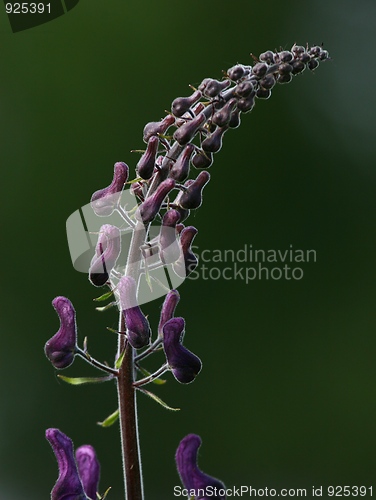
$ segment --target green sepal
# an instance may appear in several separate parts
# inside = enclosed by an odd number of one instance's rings
[[[165,379],[158,378],[151,381],[153,383],[157,385],[162,385],[166,383],[168,381]],[[151,375],[151,373],[144,368],[138,365],[137,366],[137,367],[144,376],[147,377]]]
[[[178,411],[181,409],[179,408],[173,408],[169,406],[160,398],[153,393],[143,388],[138,388],[139,390],[148,396],[153,399],[162,406],[166,409],[172,411]]]
[[[107,300],[113,295],[113,291],[110,291],[105,293],[99,297],[93,299],[93,301],[99,302]]]
[[[138,177],[134,179],[127,182],[125,183],[127,184],[131,184],[144,180],[140,177]]]
[[[119,410],[118,408],[115,412],[108,416],[105,420],[101,422],[97,422],[98,425],[105,428],[112,426],[118,419],[119,417]]]
[[[65,382],[71,385],[80,385],[90,383],[100,383],[108,381],[113,379],[114,377],[115,376],[111,375],[103,377],[69,377],[62,375],[58,374],[57,377],[58,377]]]

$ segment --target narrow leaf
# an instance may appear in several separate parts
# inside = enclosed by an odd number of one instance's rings
[[[173,408],[169,406],[161,399],[153,393],[145,389],[141,388],[139,388],[140,391],[144,393],[148,396],[153,399],[162,406],[166,409],[173,411],[178,411],[181,409],[179,408]]]
[[[119,412],[118,408],[115,412],[108,416],[105,420],[101,422],[98,422],[96,423],[102,427],[106,428],[111,426],[118,420],[119,416]]]
[[[105,293],[99,297],[93,299],[93,301],[99,302],[107,300],[113,295],[113,292],[111,291]]]
[[[166,383],[168,381],[165,379],[164,379],[159,378],[155,379],[151,382],[157,385],[162,385]],[[151,374],[149,371],[142,367],[138,365],[137,366],[137,367],[144,376],[147,377],[151,375]]]
[[[120,356],[116,361],[115,366],[116,369],[120,369],[121,366],[126,352],[126,350],[125,348],[123,352]]]
[[[113,379],[114,377],[115,376],[111,375],[103,377],[69,377],[62,375],[58,374],[57,377],[58,377],[65,382],[71,385],[80,385],[90,383],[100,383],[108,381]]]

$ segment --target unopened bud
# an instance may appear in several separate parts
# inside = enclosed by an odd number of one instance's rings
[[[89,279],[92,284],[97,287],[105,285],[109,278],[109,275],[114,267],[121,251],[121,241],[120,230],[115,226],[107,224],[101,227],[96,247],[95,254],[91,262],[89,270]]]
[[[181,252],[180,246],[177,237],[176,225],[180,219],[180,215],[179,212],[173,209],[169,209],[165,214],[163,218],[159,236],[159,247],[160,255],[161,259],[164,264],[171,264],[179,259]]]
[[[146,198],[144,202],[140,205],[135,214],[136,218],[146,224],[150,223],[155,217],[159,211],[164,200],[170,191],[175,187],[175,183],[174,179],[169,178],[164,181],[159,185],[154,193],[150,197]]]
[[[173,114],[177,117],[183,116],[191,107],[193,105],[201,98],[203,92],[196,90],[191,96],[187,97],[180,97],[175,99],[172,103],[171,109]]]
[[[182,152],[176,161],[171,168],[169,176],[177,182],[183,182],[189,176],[190,166],[190,160],[195,149],[195,146],[192,144],[187,144]]]
[[[145,125],[143,133],[143,139],[145,143],[148,143],[150,137],[155,136],[161,135],[165,134],[169,127],[175,123],[175,118],[172,114],[167,114],[161,121],[157,122],[150,122]]]
[[[210,175],[207,171],[202,171],[198,176],[186,189],[183,193],[179,201],[180,205],[184,208],[189,209],[197,209],[201,205],[202,201],[202,193],[203,189],[210,179]]]
[[[116,208],[120,198],[124,185],[128,181],[129,170],[128,166],[122,162],[117,162],[114,166],[114,174],[112,183],[106,188],[96,191],[91,198],[91,205],[96,215],[101,216],[108,216],[112,214]]]
[[[159,144],[159,140],[157,136],[151,136],[148,141],[147,148],[145,152],[141,157],[136,167],[136,171],[138,176],[146,180],[151,178],[153,174],[155,166],[157,153]]]

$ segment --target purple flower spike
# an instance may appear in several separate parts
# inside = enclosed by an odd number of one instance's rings
[[[150,343],[150,338],[151,334],[149,322],[137,304],[137,289],[135,280],[131,277],[127,276],[123,276],[118,284],[118,290],[120,298],[120,306],[123,312],[124,318],[126,324],[129,343],[136,349],[144,347]]]
[[[79,475],[81,479],[84,490],[87,496],[91,499],[96,500],[100,476],[100,465],[94,449],[91,445],[81,445],[76,451],[76,459]]]
[[[109,278],[109,274],[115,265],[121,251],[121,241],[120,230],[115,226],[107,224],[101,227],[96,247],[95,254],[91,262],[89,273],[89,279],[92,284],[97,287],[105,285]]]
[[[179,444],[176,454],[176,462],[178,471],[183,484],[188,491],[189,495],[195,498],[195,500],[226,500],[224,483],[204,473],[198,468],[197,461],[198,451],[201,445],[201,439],[198,435],[192,434],[188,434]],[[218,494],[213,496],[214,491]]]
[[[65,297],[59,296],[53,300],[52,304],[58,314],[60,321],[60,327],[57,333],[49,340],[45,343],[45,353],[55,368],[60,369],[66,368],[72,364],[75,356],[77,338],[76,315],[75,310],[70,300]]]
[[[169,178],[162,182],[158,187],[155,192],[142,203],[139,207],[135,215],[137,219],[142,221],[145,225],[146,224],[150,223],[155,217],[159,211],[164,200],[170,191],[175,188],[175,183],[174,179]]]
[[[183,279],[187,276],[194,271],[198,264],[198,260],[196,256],[193,252],[191,248],[192,242],[198,231],[194,226],[187,226],[181,231],[180,236],[180,242],[182,250],[182,254],[178,261],[173,264],[173,268],[176,274]]]
[[[183,384],[187,384],[192,382],[201,370],[202,365],[200,359],[182,345],[184,334],[185,320],[179,316],[178,318],[173,318],[166,322],[163,328],[163,341],[167,362],[176,380]]]
[[[60,431],[61,430],[51,428],[46,430],[46,438],[49,442],[53,450],[57,460],[59,469],[59,477],[51,493],[51,500],[87,500],[87,497],[84,491],[78,472],[73,452],[73,444],[70,438]],[[96,499],[94,495],[93,500]]]
[[[180,214],[177,210],[169,209],[163,217],[159,237],[159,250],[161,259],[164,264],[170,264],[178,260],[181,254],[181,248],[177,236],[176,225],[180,219]]]
[[[122,162],[117,162],[114,166],[114,174],[112,183],[106,188],[96,191],[92,196],[91,201],[91,205],[96,215],[101,216],[110,216],[114,211],[119,201],[124,185],[128,181],[129,170],[128,166]]]
[[[171,290],[166,296],[164,302],[162,306],[158,328],[158,335],[163,338],[163,327],[167,321],[171,319],[174,315],[176,307],[180,299],[180,293],[176,290]]]

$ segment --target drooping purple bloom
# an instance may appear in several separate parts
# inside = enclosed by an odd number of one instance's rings
[[[51,500],[95,500],[99,479],[100,468],[94,450],[91,446],[86,445],[78,449],[76,454],[77,458],[77,465],[75,460],[72,440],[58,429],[51,428],[46,430],[46,438],[49,442],[53,450],[57,460],[59,469],[59,477],[51,493]]]
[[[181,231],[180,236],[180,241],[182,253],[178,261],[173,264],[173,269],[179,277],[184,278],[194,271],[198,264],[198,259],[192,250],[191,247],[194,237],[197,235],[198,231],[194,226],[187,226]]]
[[[138,209],[135,215],[137,219],[141,221],[145,224],[151,223],[159,211],[163,202],[166,197],[175,186],[175,180],[170,178],[164,181],[157,187],[156,191],[141,204]]]
[[[96,499],[96,494],[98,490],[100,475],[100,465],[94,449],[91,445],[82,445],[77,449],[75,453],[79,476],[80,476],[83,487],[86,494],[90,499]]]
[[[75,310],[70,300],[62,296],[58,296],[53,300],[52,304],[58,314],[60,321],[60,327],[58,331],[51,339],[46,342],[44,350],[46,355],[49,359],[55,368],[60,369],[66,368],[72,364],[75,356],[77,345],[77,336],[76,315]]]
[[[197,461],[198,450],[201,445],[201,439],[198,435],[192,434],[188,434],[179,444],[176,454],[176,462],[178,471],[182,482],[184,486],[188,491],[190,496],[194,496],[196,500],[226,500],[224,483],[204,473],[198,468]]]
[[[206,171],[202,171],[193,182],[188,185],[182,195],[179,199],[179,203],[183,208],[188,209],[195,209],[199,208],[202,202],[202,193],[203,189],[210,179],[210,174]]]
[[[141,157],[137,164],[136,169],[137,175],[143,179],[150,179],[153,174],[156,162],[156,157],[158,149],[159,144],[159,140],[157,136],[151,136],[148,141],[147,149]]]
[[[109,278],[109,275],[115,264],[121,252],[121,239],[120,230],[115,226],[108,224],[101,226],[96,247],[95,254],[91,262],[89,270],[89,281],[95,286],[101,286],[105,285]]]
[[[162,306],[159,323],[158,328],[158,335],[163,338],[163,327],[167,321],[171,319],[174,315],[175,310],[178,303],[180,299],[180,293],[176,290],[170,290],[166,296],[164,302]]]
[[[92,195],[91,201],[91,205],[96,215],[101,216],[110,216],[116,208],[122,193],[124,185],[127,181],[129,173],[129,168],[124,162],[117,162],[114,166],[114,174],[112,182],[108,187],[97,191]]]
[[[161,259],[164,264],[170,264],[178,260],[181,254],[181,247],[177,237],[176,225],[180,219],[180,213],[173,209],[169,209],[164,215],[162,220],[162,224],[160,229],[159,240],[159,251]]]
[[[126,326],[129,343],[136,349],[144,347],[150,343],[151,332],[149,323],[146,317],[142,312],[137,303],[137,288],[135,280],[131,277],[127,276],[123,276],[120,280],[117,287],[119,294],[121,311],[122,309]]]
[[[177,318],[173,318],[166,322],[163,327],[163,344],[166,357],[169,366],[176,380],[177,380],[181,383],[187,384],[192,382],[201,370],[202,364],[200,359],[182,345],[184,334],[185,320],[178,316]]]

